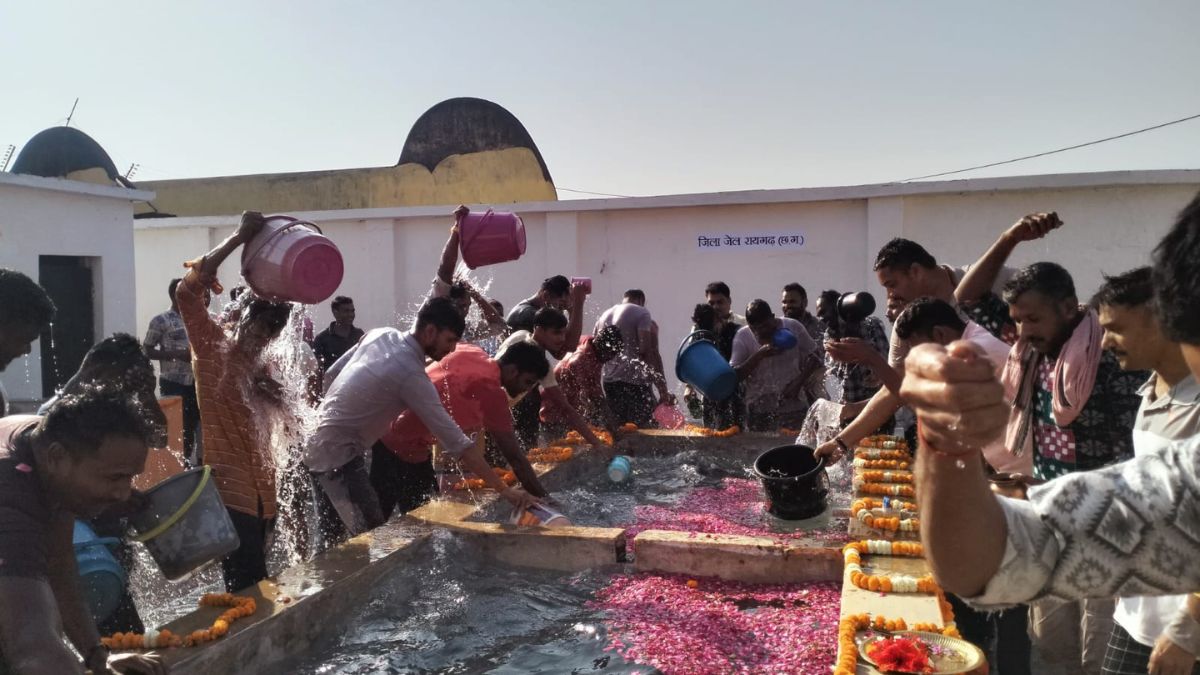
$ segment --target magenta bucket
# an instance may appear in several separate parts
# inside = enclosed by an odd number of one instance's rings
[[[341,283],[344,272],[344,263],[339,249],[321,231],[315,224],[288,216],[267,216],[263,230],[243,248],[241,272],[256,295],[267,300],[317,304],[331,297]]]
[[[664,402],[658,405],[653,412],[653,417],[660,427],[664,429],[674,430],[681,428],[685,425],[686,419],[682,413],[673,405]]]
[[[526,235],[523,221],[516,213],[497,212],[490,209],[482,213],[471,212],[465,215],[459,223],[461,242],[462,259],[470,269],[516,260],[526,252]]]

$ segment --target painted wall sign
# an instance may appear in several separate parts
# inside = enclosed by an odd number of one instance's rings
[[[735,235],[725,234],[697,235],[697,249],[704,251],[741,250],[797,250],[803,247],[806,241],[804,235],[797,233],[759,233]]]

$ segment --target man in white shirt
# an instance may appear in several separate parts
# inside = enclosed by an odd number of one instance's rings
[[[730,363],[745,386],[746,424],[749,431],[777,432],[784,427],[798,429],[802,424],[808,405],[803,393],[807,380],[822,364],[821,352],[801,323],[793,319],[776,317],[766,300],[757,299],[748,304],[746,315],[748,325],[740,329],[734,338]],[[785,347],[785,340],[793,344]]]
[[[387,432],[393,419],[410,409],[434,435],[445,452],[516,506],[526,506],[536,500],[520,488],[509,488],[493,473],[472,439],[465,436],[448,413],[426,372],[426,357],[437,361],[453,351],[465,328],[464,319],[448,298],[433,298],[418,313],[414,329],[406,333],[393,328],[373,329],[330,367],[325,376],[326,393],[318,410],[318,426],[305,450],[304,463],[317,479],[318,492],[328,498],[328,505],[321,499],[322,528],[328,541],[356,534],[379,525],[385,520],[368,476],[365,459],[367,451]]]
[[[1140,391],[1143,397],[1135,422],[1133,438],[1135,456],[1141,456],[1164,448],[1172,442],[1200,435],[1200,386],[1189,370],[1178,343],[1170,340],[1164,335],[1152,305],[1153,295],[1152,272],[1148,266],[1108,278],[1091,302],[1098,310],[1101,325],[1105,328],[1104,347],[1113,350],[1124,370],[1153,370],[1153,374]],[[1200,673],[1194,646],[1177,644],[1165,629],[1187,611],[1187,594],[1179,595],[1120,598],[1114,613],[1115,624],[1109,639],[1102,672],[1106,675],[1154,672]]]

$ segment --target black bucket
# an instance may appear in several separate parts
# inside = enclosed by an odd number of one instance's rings
[[[827,508],[828,480],[825,472],[824,459],[815,459],[813,449],[802,445],[789,445],[772,448],[760,455],[753,464],[755,474],[761,479],[766,495],[767,511],[778,518],[789,520],[802,520],[820,515]]]

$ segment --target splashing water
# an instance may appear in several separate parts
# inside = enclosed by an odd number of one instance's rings
[[[287,324],[262,354],[262,362],[270,378],[281,385],[275,399],[255,395],[250,400],[260,424],[255,428],[260,435],[260,447],[269,448],[276,473],[279,513],[275,529],[275,552],[287,565],[298,563],[307,553],[307,542],[312,540],[313,509],[313,495],[309,478],[301,462],[304,445],[317,428],[318,416],[315,400],[319,364],[312,350],[304,340],[305,325],[311,323],[310,307],[296,304],[293,308]]]

